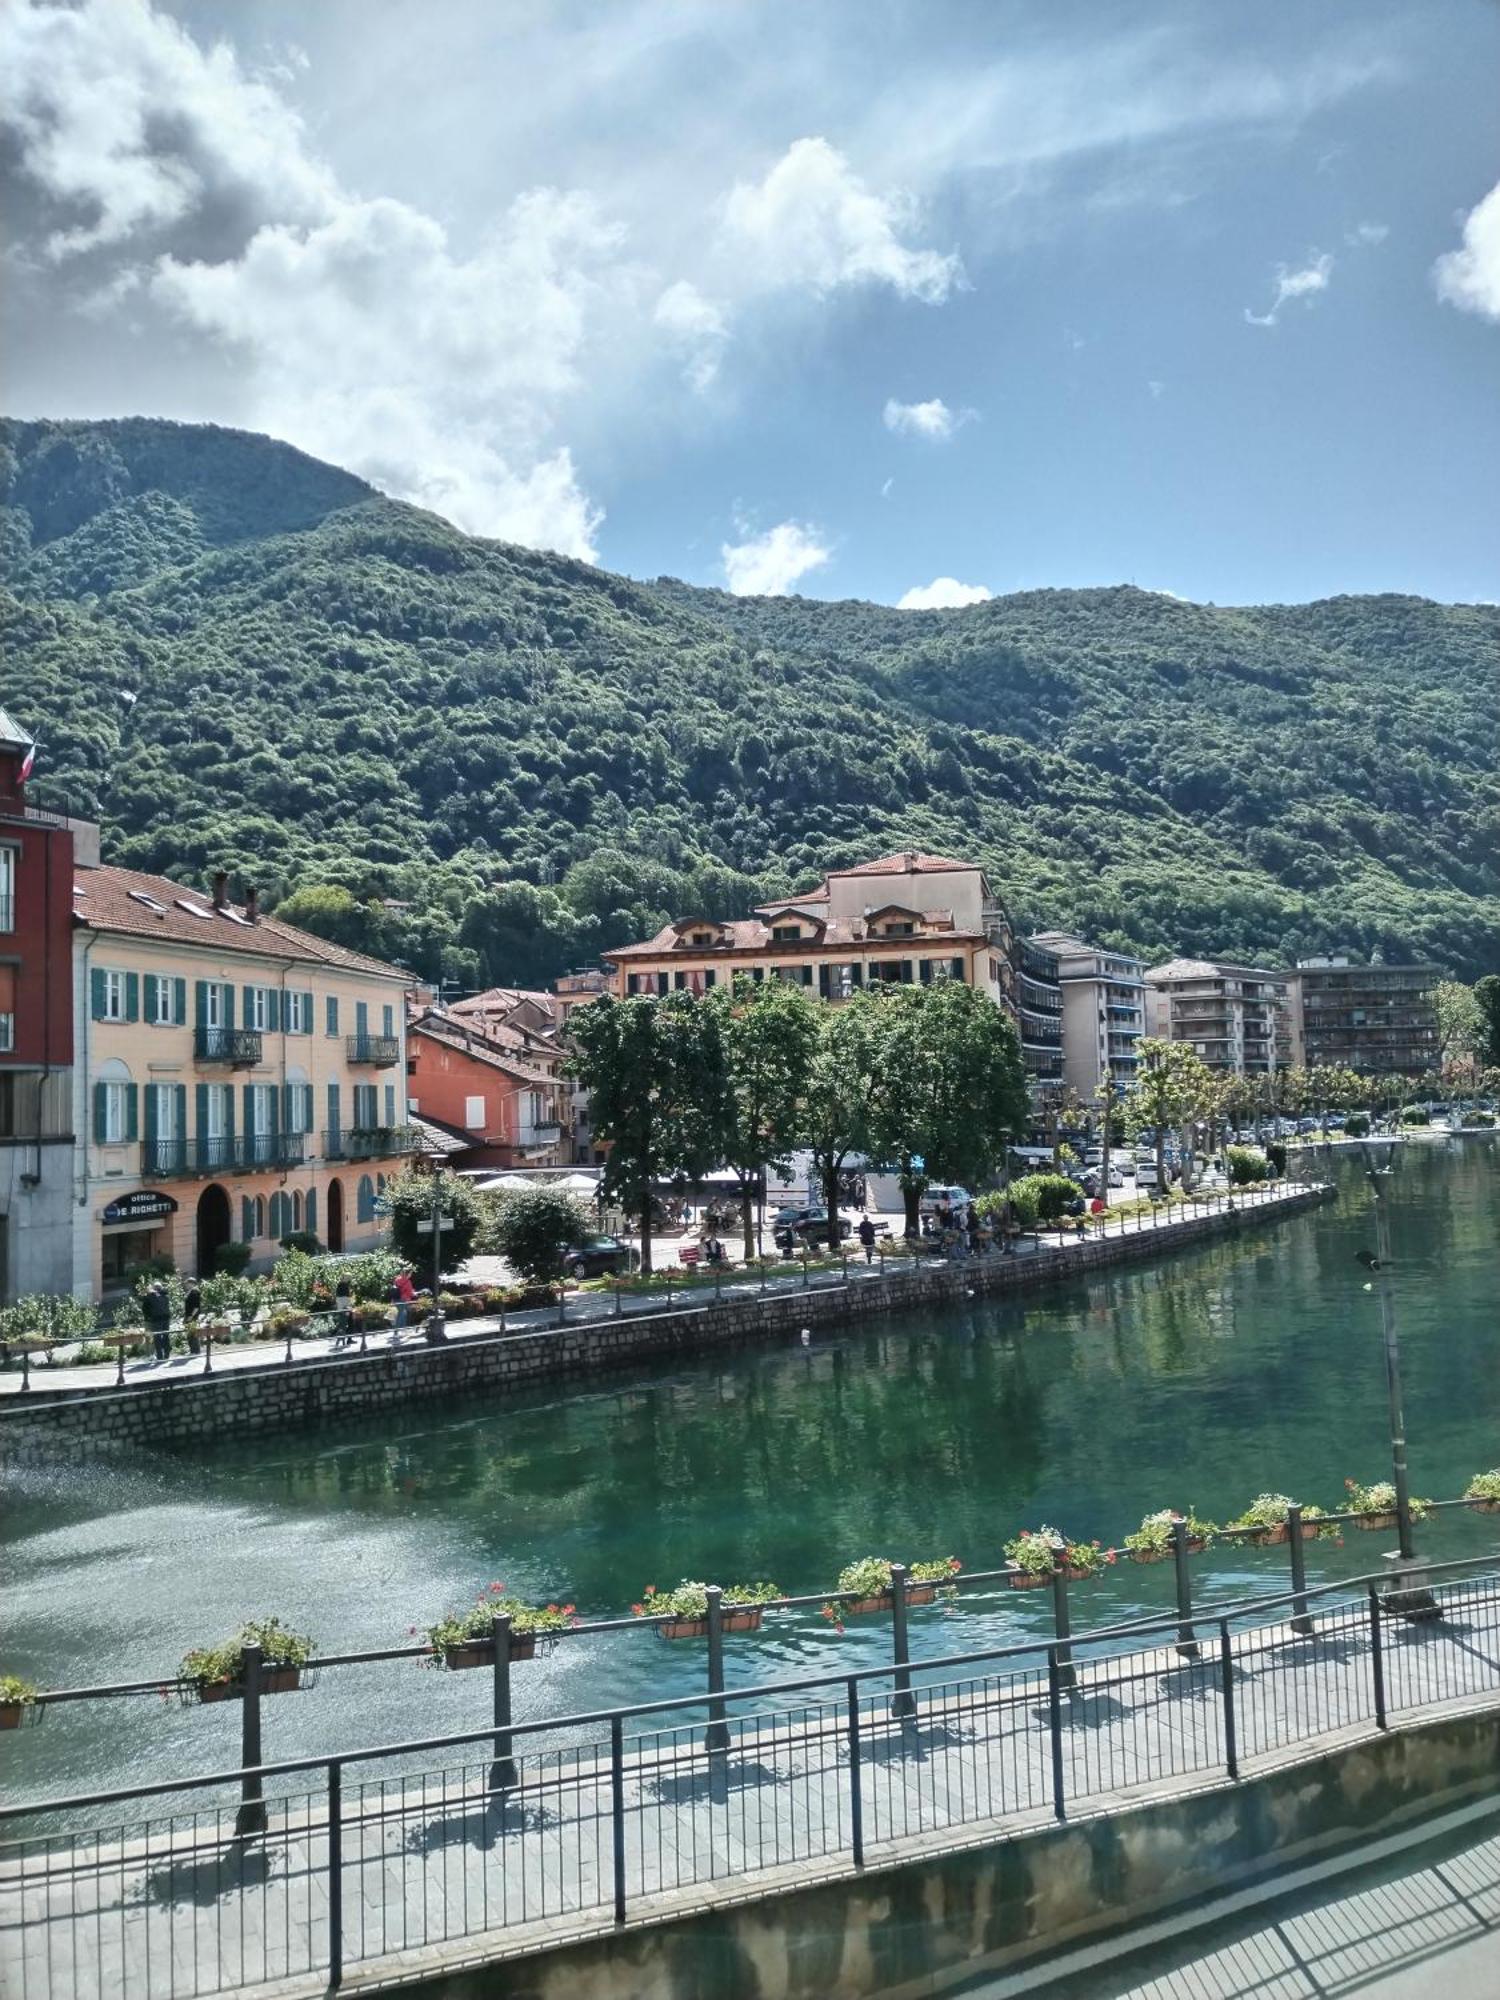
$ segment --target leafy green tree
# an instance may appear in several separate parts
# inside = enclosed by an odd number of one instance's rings
[[[800,1140],[810,1150],[827,1209],[830,1248],[839,1248],[838,1197],[840,1175],[851,1156],[873,1156],[873,1102],[879,1034],[876,1019],[878,997],[861,989],[840,1005],[821,1008],[818,1017],[818,1033],[800,1119]]]
[[[1158,1186],[1165,1189],[1165,1144],[1168,1131],[1179,1131],[1197,1117],[1211,1090],[1211,1074],[1197,1053],[1185,1043],[1147,1037],[1137,1042],[1137,1074],[1124,1108],[1129,1126],[1134,1133],[1149,1132],[1153,1139]]]
[[[499,1254],[528,1282],[540,1285],[556,1283],[564,1274],[566,1248],[583,1241],[596,1225],[596,1219],[578,1197],[555,1185],[541,1183],[501,1194],[495,1199],[494,1212],[484,1236],[485,1244]]]
[[[726,1071],[720,1017],[686,992],[657,998],[604,999],[574,1011],[569,1026],[572,1048],[566,1071],[589,1093],[591,1125],[598,1139],[609,1147],[602,1179],[603,1193],[640,1217],[642,1271],[652,1271],[652,1194],[660,1183],[683,1185],[710,1169],[722,1137]]]
[[[1479,979],[1473,987],[1474,1000],[1479,1011],[1479,1033],[1477,1053],[1480,1063],[1485,1066],[1500,1066],[1500,975],[1490,973]]]
[[[802,987],[776,978],[757,983],[741,977],[731,987],[716,987],[702,1003],[717,1017],[725,1062],[719,1148],[722,1162],[734,1172],[739,1184],[744,1254],[747,1260],[755,1254],[754,1189],[768,1167],[786,1171],[796,1140],[818,1040],[818,1005]]]
[[[436,1203],[442,1219],[441,1246],[443,1269],[452,1269],[467,1261],[474,1252],[486,1215],[486,1200],[466,1178],[450,1173],[436,1175],[409,1169],[391,1177],[377,1200],[377,1209],[385,1216],[393,1245],[403,1261],[413,1266],[420,1278],[433,1275],[434,1233],[430,1227]]]
[[[1434,1000],[1437,1016],[1441,1062],[1445,1068],[1452,1066],[1472,1066],[1479,1058],[1484,1032],[1484,1016],[1472,986],[1456,980],[1443,980],[1434,989]]]

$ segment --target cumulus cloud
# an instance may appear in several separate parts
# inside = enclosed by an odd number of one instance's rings
[[[751,536],[737,544],[723,544],[720,551],[728,588],[733,594],[743,596],[772,596],[786,594],[801,577],[827,564],[833,553],[816,527],[789,519],[760,534]]]
[[[711,386],[718,372],[723,351],[730,335],[723,310],[685,279],[671,284],[657,299],[653,314],[654,322],[684,356],[684,376],[692,390],[701,394]]]
[[[909,197],[873,191],[826,138],[812,137],[796,140],[759,182],[738,182],[724,204],[723,231],[726,247],[742,270],[766,286],[804,286],[823,293],[842,285],[882,284],[909,298],[940,304],[964,279],[959,257],[903,242],[917,219]]]
[[[1440,298],[1457,307],[1500,321],[1500,183],[1464,219],[1462,246],[1438,258],[1432,275]]]
[[[924,610],[958,608],[990,600],[993,594],[986,586],[963,583],[952,577],[942,576],[925,586],[917,586],[906,591],[897,602],[897,609]]]
[[[1288,303],[1300,299],[1310,299],[1328,288],[1334,259],[1328,253],[1315,253],[1307,264],[1295,270],[1279,264],[1275,272],[1275,294],[1270,308],[1265,314],[1257,314],[1247,307],[1243,315],[1249,324],[1273,328],[1278,322],[1281,311]]]
[[[970,419],[974,413],[966,410],[955,412],[939,398],[915,403],[903,403],[893,398],[884,403],[883,420],[886,428],[896,434],[913,436],[932,441],[948,441],[962,423]]]

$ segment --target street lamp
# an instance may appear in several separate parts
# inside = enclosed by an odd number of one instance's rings
[[[1376,1231],[1376,1252],[1359,1252],[1359,1259],[1372,1273],[1380,1309],[1384,1351],[1400,1560],[1405,1565],[1415,1561],[1410,1501],[1399,1349],[1391,1280],[1391,1252],[1389,1218],[1381,1183],[1384,1175],[1372,1165],[1365,1170],[1373,1201]]]

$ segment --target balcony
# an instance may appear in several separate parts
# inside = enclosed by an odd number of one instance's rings
[[[345,1136],[346,1157],[352,1160],[387,1157],[416,1151],[420,1138],[420,1132],[415,1127],[371,1127],[351,1129]]]
[[[239,1152],[236,1138],[231,1134],[209,1135],[200,1134],[193,1150],[193,1172],[204,1176],[235,1169],[239,1162]]]
[[[399,1039],[395,1036],[366,1034],[349,1035],[345,1038],[346,1060],[351,1064],[391,1067],[399,1060]]]
[[[330,1129],[323,1132],[323,1157],[328,1160],[340,1160],[346,1157],[347,1135],[340,1129]]]
[[[522,1143],[526,1143],[528,1138],[546,1141],[550,1141],[562,1132],[563,1128],[561,1119],[554,1116],[544,1116],[534,1120],[523,1130]]]
[[[306,1136],[300,1133],[265,1132],[244,1134],[239,1142],[239,1157],[236,1163],[241,1170],[296,1167],[304,1163]]]
[[[234,1068],[247,1068],[257,1066],[262,1060],[262,1034],[256,1030],[203,1026],[197,1026],[194,1036],[194,1058],[199,1064],[227,1065]]]
[[[188,1143],[186,1138],[155,1138],[142,1143],[140,1175],[143,1180],[156,1180],[183,1176],[188,1173]]]

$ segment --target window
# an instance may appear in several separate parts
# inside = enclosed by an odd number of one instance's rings
[[[165,1143],[183,1138],[183,1086],[168,1084],[154,1084],[147,1087],[147,1135]]]
[[[674,986],[676,990],[686,990],[688,983],[688,976],[685,970],[677,970],[674,974]]]
[[[325,999],[325,1031],[328,1036],[335,1037],[339,1034],[339,1001],[336,995],[328,995]]]
[[[284,1023],[286,1032],[292,1034],[310,1034],[312,1018],[312,993],[303,990],[287,991],[284,996]]]
[[[382,1006],[382,1034],[388,1038],[394,1036],[395,1032],[394,1009],[393,1004],[387,1003]]]
[[[224,982],[212,981],[200,981],[198,985],[198,1001],[202,1026],[213,1029],[232,1027],[232,1011],[231,990]]]
[[[696,946],[713,946],[716,942],[716,934],[710,931],[698,931],[691,934],[689,942]]]
[[[801,926],[794,924],[772,926],[772,939],[779,942],[798,941],[802,935]]]
[[[14,1013],[0,1013],[0,1051],[9,1052],[14,1049]]]
[[[231,1087],[227,1085],[200,1085],[200,1139],[223,1140],[231,1130]]]
[[[890,937],[905,937],[915,935],[915,924],[910,921],[890,921],[883,928],[883,934]]]
[[[95,969],[93,973],[93,1015],[95,1019],[122,1023],[131,1017],[127,1011],[131,976],[119,970]]]
[[[143,1019],[151,1025],[184,1025],[186,1020],[186,979],[162,975],[145,974],[143,984]]]
[[[16,849],[7,845],[0,847],[0,931],[9,932],[14,929]]]
[[[104,1145],[125,1144],[135,1138],[137,1127],[137,1103],[135,1086],[128,1081],[110,1078],[98,1081],[95,1086],[95,1137],[97,1142]]]
[[[273,1019],[273,990],[263,986],[246,986],[244,993],[244,1027],[265,1033],[271,1030]]]
[[[483,1096],[466,1096],[465,1101],[464,1124],[468,1130],[483,1130],[486,1122],[485,1100]]]
[[[372,1223],[375,1219],[375,1190],[373,1181],[369,1175],[362,1175],[358,1183],[356,1198],[356,1220],[360,1223]]]

